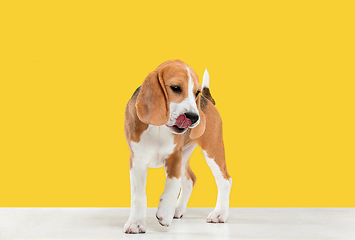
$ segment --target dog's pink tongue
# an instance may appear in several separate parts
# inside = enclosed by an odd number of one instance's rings
[[[179,128],[186,128],[190,126],[191,124],[191,120],[188,118],[186,118],[185,114],[181,114],[177,119],[175,125]]]

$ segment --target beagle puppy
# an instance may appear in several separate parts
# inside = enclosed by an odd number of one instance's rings
[[[190,156],[197,145],[201,146],[204,157],[212,171],[218,188],[218,195],[215,209],[207,216],[207,223],[223,223],[227,220],[229,209],[229,198],[232,180],[227,171],[222,133],[222,121],[209,90],[209,75],[206,68],[203,78],[202,89],[199,83],[198,76],[192,68],[180,60],[173,60],[165,62],[147,76],[142,85],[136,90],[126,106],[125,117],[125,126],[124,130],[130,153],[131,212],[129,218],[124,227],[124,233],[146,233],[146,215],[147,199],[145,190],[148,167],[155,168],[164,167],[166,174],[165,189],[160,199],[159,206],[156,213],[156,217],[161,225],[168,227],[172,222],[172,218],[181,218],[185,212],[196,178],[189,165]]]

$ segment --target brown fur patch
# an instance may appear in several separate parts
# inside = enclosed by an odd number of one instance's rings
[[[165,160],[165,164],[166,174],[168,178],[174,178],[172,177],[179,178],[181,177],[182,151],[182,136],[180,135],[176,137],[175,136],[174,142],[176,142],[177,143],[175,147],[174,152],[168,156]]]
[[[181,177],[182,156],[182,155],[183,135],[176,135],[174,139],[174,142],[176,145],[174,149],[174,152],[167,157],[165,161],[165,165],[167,177],[170,178],[174,178],[172,177],[179,178]]]
[[[225,179],[229,179],[230,177],[226,168],[225,155],[222,131],[222,121],[220,115],[218,111],[213,104],[209,101],[207,101],[205,106],[205,110],[206,126],[204,133],[199,138],[195,139],[188,138],[186,142],[185,140],[185,145],[190,144],[188,143],[194,142],[198,144],[203,150],[205,150],[209,158],[212,158],[216,162],[220,169]]]
[[[135,142],[139,142],[141,134],[148,128],[148,124],[146,124],[141,121],[140,120],[137,115],[134,98],[133,100],[132,98],[128,103],[126,107],[125,116],[125,134],[127,142],[133,141]]]
[[[189,163],[187,163],[185,173],[185,175],[188,180],[192,180],[193,184],[193,186],[195,185],[196,181],[196,177],[194,173],[192,171],[190,167]]]
[[[137,115],[141,121],[147,124],[155,125],[157,126],[165,124],[168,120],[170,115],[170,110],[169,105],[168,98],[165,86],[165,82],[160,76],[160,74],[155,71],[149,74],[146,78],[142,85],[139,93],[136,100]]]
[[[181,174],[182,155],[182,154],[179,150],[178,152],[174,152],[174,153],[169,155],[167,159],[165,161],[166,173],[168,178],[174,178],[172,177],[179,178],[180,178]]]
[[[201,148],[207,152],[208,157],[214,159],[214,160],[220,168],[225,179],[229,179],[230,177],[227,171],[225,159],[225,153],[223,139],[222,125],[222,121],[220,115],[218,111],[212,103],[208,103],[206,107],[206,122],[206,128],[205,132],[197,141]]]
[[[188,144],[188,141],[192,141],[191,140],[189,137],[191,129],[188,129],[184,134],[184,146]]]
[[[133,162],[132,158],[132,154],[129,159],[129,169],[132,169]]]

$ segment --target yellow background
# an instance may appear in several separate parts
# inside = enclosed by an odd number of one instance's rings
[[[354,88],[355,74],[354,1],[199,1],[2,1],[0,11],[0,206],[5,207],[11,206],[130,207],[129,182],[129,153],[123,133],[125,104],[150,71],[167,59],[181,59],[194,68],[201,80],[204,69],[208,68],[211,79],[211,91],[223,119],[227,164],[233,183],[230,207],[355,207],[354,178],[355,143]],[[197,183],[189,203],[189,207],[211,207],[215,205],[217,191],[213,177],[200,152],[197,148],[192,157],[191,166],[197,177]],[[163,169],[150,169],[147,186],[148,206],[155,207],[163,190],[165,178]]]

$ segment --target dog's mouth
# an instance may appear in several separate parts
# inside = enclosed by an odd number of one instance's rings
[[[176,126],[178,125],[174,125],[172,126],[168,126],[171,130],[173,133],[180,134],[184,133],[187,129],[188,128],[180,128]]]
[[[185,132],[191,124],[191,120],[188,118],[187,118],[185,114],[181,114],[177,119],[174,125],[172,126],[168,126],[172,131],[174,133],[181,134]]]

